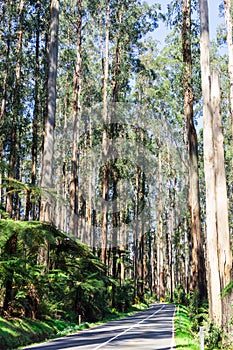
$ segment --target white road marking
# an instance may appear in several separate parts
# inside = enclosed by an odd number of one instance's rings
[[[163,306],[152,314],[148,316],[144,319],[128,328],[124,331],[118,334],[107,341],[99,345],[92,350],[97,350],[106,345],[112,341],[126,333],[132,329],[136,327],[145,321],[152,317],[164,308],[165,305],[163,305]]]

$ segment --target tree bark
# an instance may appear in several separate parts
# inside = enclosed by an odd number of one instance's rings
[[[3,19],[7,18],[7,22],[4,23],[7,28],[7,44],[5,58],[6,65],[6,69],[4,73],[2,91],[1,111],[0,112],[0,128],[3,130],[5,115],[7,99],[8,78],[9,76],[9,61],[11,45],[11,16],[9,15],[7,16],[5,8],[3,10]],[[0,161],[2,161],[4,156],[4,145],[3,147],[5,137],[3,132],[0,138]],[[2,203],[2,198],[3,194],[2,185],[3,172],[1,168],[0,170],[0,206]],[[9,6],[8,0],[5,7]],[[0,213],[0,217],[1,219],[1,215]]]
[[[70,204],[71,210],[70,227],[70,231],[72,234],[76,234],[79,226],[79,199],[78,176],[78,166],[79,156],[78,152],[79,132],[79,120],[81,112],[80,95],[81,97],[81,76],[82,54],[82,0],[77,0],[78,13],[77,22],[77,46],[76,65],[74,74],[73,85],[73,97],[72,106],[73,124],[72,147],[71,171],[70,190]]]
[[[163,300],[165,297],[164,275],[164,248],[163,227],[163,223],[162,212],[163,208],[162,189],[162,161],[161,156],[162,158],[161,151],[160,151],[158,155],[158,176],[159,182],[158,187],[159,185],[158,202],[158,214],[157,235],[157,294],[158,300]]]
[[[228,219],[228,202],[227,195],[226,178],[224,160],[224,144],[222,129],[222,120],[220,108],[220,84],[219,75],[217,72],[213,72],[211,76],[211,103],[213,114],[213,131],[214,149],[215,153],[214,156],[215,168],[216,190],[216,215],[217,219],[216,221],[218,237],[217,236],[218,247],[217,251],[218,253],[219,271],[220,285],[221,291],[231,282],[232,260],[232,255],[230,243],[230,239]],[[226,297],[221,299],[222,303],[222,325],[227,331],[228,323],[232,315],[231,306],[233,293],[232,293]]]
[[[224,0],[225,14],[226,25],[227,33],[228,54],[228,69],[230,80],[230,100],[231,116],[232,134],[232,138],[233,136],[233,47],[232,34],[233,36],[232,29],[232,17],[231,4],[231,0]]]
[[[184,97],[184,114],[186,122],[187,137],[188,143],[189,165],[189,177],[190,181],[189,186],[189,200],[191,223],[192,247],[192,269],[191,290],[196,290],[199,292],[201,299],[206,298],[207,294],[205,261],[203,246],[203,239],[201,231],[200,212],[199,178],[198,169],[198,152],[197,137],[193,119],[193,101],[194,101],[192,85],[192,63],[191,40],[191,0],[183,0],[183,9],[182,38],[182,45],[184,69],[183,77]]]
[[[213,132],[212,123],[212,114],[210,102],[210,55],[209,32],[208,4],[207,0],[199,0],[201,29],[200,39],[201,61],[202,89],[203,103],[203,115],[204,121],[203,132],[204,154],[204,167],[206,190],[206,224],[207,256],[208,260],[207,264],[208,278],[208,285],[209,311],[210,317],[214,320],[217,325],[221,325],[222,321],[222,308],[220,295],[221,291],[219,276],[218,254],[217,253],[218,246],[216,220],[216,192],[214,160]]]
[[[37,169],[38,147],[38,132],[39,110],[39,68],[40,70],[39,63],[40,41],[40,2],[38,1],[36,6],[37,10],[37,14],[36,37],[35,60],[35,77],[34,100],[34,111],[33,115],[32,136],[32,144],[31,155],[32,159],[31,168],[31,182],[32,186],[36,186],[37,174]],[[25,220],[29,220],[30,214],[31,211],[31,217],[34,221],[36,218],[36,205],[35,201],[31,201],[31,194],[29,191],[27,194],[26,203],[25,216]]]
[[[133,260],[134,266],[134,297],[136,303],[138,296],[138,288],[139,268],[138,264],[139,262],[139,222],[138,218],[139,212],[139,176],[140,176],[139,172],[139,168],[137,164],[135,166],[135,179],[134,200],[134,221],[133,230],[134,230],[133,234],[133,238],[134,242],[133,241],[134,251],[134,256]]]
[[[202,83],[203,105],[204,125],[203,132],[204,154],[204,166],[206,190],[206,233],[207,241],[208,275],[209,310],[210,316],[218,326],[222,326],[227,330],[227,324],[230,318],[230,298],[224,299],[221,298],[221,293],[226,285],[230,282],[232,265],[232,253],[230,247],[230,240],[228,222],[228,207],[225,172],[224,165],[224,156],[223,137],[221,127],[220,98],[220,87],[218,74],[215,72],[210,76],[209,43],[208,0],[200,0],[201,38],[200,42],[201,46],[201,63]]]
[[[21,95],[20,97],[21,79],[21,56],[22,50],[23,28],[23,15],[25,3],[25,0],[21,0],[17,9],[19,13],[19,17],[17,37],[16,57],[15,78],[15,82],[13,102],[13,107],[12,105],[13,112],[11,134],[10,148],[9,163],[9,168],[8,177],[11,182],[11,179],[19,179],[19,130],[19,122],[18,117],[20,113],[20,103]],[[17,209],[18,199],[18,195],[14,194],[14,190],[10,185],[7,190],[6,203],[6,211],[10,217],[14,217],[18,219],[17,215],[18,207]]]
[[[107,204],[109,193],[109,186],[108,182],[109,174],[109,166],[107,161],[108,151],[108,146],[109,140],[107,136],[108,103],[108,92],[109,60],[109,43],[110,9],[110,1],[108,0],[106,4],[106,13],[105,36],[105,55],[103,71],[103,87],[102,91],[103,95],[103,113],[102,117],[103,121],[103,125],[102,148],[103,155],[102,178],[102,206],[101,211],[102,209],[101,218],[101,258],[103,263],[106,264],[107,256],[107,237],[108,219],[108,215]]]
[[[52,199],[51,192],[53,188],[53,164],[54,142],[54,135],[56,112],[56,81],[57,75],[58,53],[58,40],[59,18],[59,0],[51,0],[51,16],[50,27],[49,50],[49,62],[48,85],[47,115],[45,120],[44,141],[42,158],[41,175],[41,185],[42,193],[40,211],[40,221],[52,222]]]

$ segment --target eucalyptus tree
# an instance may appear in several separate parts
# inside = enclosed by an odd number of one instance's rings
[[[16,38],[15,57],[15,64],[14,69],[15,73],[14,86],[14,91],[12,99],[12,115],[10,137],[9,162],[8,175],[9,183],[14,179],[19,179],[19,162],[20,160],[19,155],[20,129],[19,131],[20,120],[20,116],[22,112],[21,97],[22,97],[21,82],[22,62],[21,58],[22,54],[23,37],[24,33],[23,23],[25,8],[25,1],[21,1],[16,4],[14,11],[17,11],[18,15],[16,21],[17,31]],[[14,216],[14,217],[19,219],[19,201],[18,194],[14,192],[13,188],[9,185],[7,189],[6,200],[6,211],[10,217]]]
[[[43,74],[43,61],[44,54],[43,47],[43,35],[46,31],[47,7],[43,1],[39,4],[32,2],[29,4],[23,1],[9,2],[3,2],[1,8],[4,19],[1,23],[1,36],[2,40],[1,61],[2,68],[1,83],[2,88],[1,119],[1,158],[3,166],[3,174],[4,180],[1,186],[1,197],[2,201],[10,215],[18,219],[23,217],[26,219],[30,218],[31,205],[33,205],[34,219],[36,216],[34,208],[39,207],[34,204],[36,200],[34,196],[35,192],[35,177],[39,167],[35,165],[35,148],[35,144],[39,145],[41,120],[39,117],[44,109],[44,98],[41,92],[45,79],[46,74]],[[36,110],[38,129],[35,131],[35,122],[33,128],[31,123],[34,106]],[[35,21],[38,16],[38,11],[44,20]],[[36,37],[40,37],[40,44],[36,43]],[[36,26],[36,31],[39,35],[33,33]],[[32,188],[29,183],[33,184]]]
[[[153,111],[155,119],[161,119],[161,123],[165,123],[170,131],[168,137],[173,143],[173,151],[168,151],[161,134],[158,135],[158,172],[156,177],[156,181],[158,188],[155,194],[157,204],[154,209],[156,218],[155,234],[155,243],[156,251],[152,268],[156,272],[155,281],[158,298],[163,299],[168,292],[172,298],[172,291],[177,285],[180,280],[185,286],[187,279],[191,275],[189,258],[190,254],[190,245],[187,239],[189,228],[185,223],[188,217],[186,209],[188,205],[185,200],[187,194],[184,190],[176,192],[178,188],[186,188],[187,184],[187,169],[188,165],[186,157],[184,136],[183,101],[183,79],[181,42],[181,38],[180,33],[173,32],[170,36],[166,38],[166,46],[159,52],[154,41],[148,40],[145,46],[145,50],[140,57],[140,61],[138,65],[138,73],[136,84],[135,95],[140,97],[144,104],[148,104],[149,109]],[[182,158],[176,161],[176,152],[180,153],[184,152]],[[185,244],[184,252],[179,248]]]
[[[224,0],[225,15],[227,34],[228,54],[228,70],[230,81],[230,100],[231,114],[232,134],[233,136],[233,46],[232,33],[233,35],[232,26],[232,5],[230,0]]]
[[[73,84],[72,114],[73,118],[73,126],[72,145],[71,168],[70,191],[70,206],[71,210],[70,227],[72,234],[74,234],[77,229],[78,223],[77,221],[75,225],[75,217],[78,217],[79,206],[79,202],[78,195],[79,197],[78,184],[78,170],[77,172],[78,164],[78,159],[79,157],[77,147],[79,140],[79,121],[81,114],[81,104],[80,100],[81,92],[81,76],[82,54],[82,1],[80,0],[76,2],[78,12],[76,21],[77,49],[76,64],[74,73]]]
[[[51,12],[49,40],[48,71],[48,84],[47,113],[45,121],[44,135],[43,150],[41,166],[41,184],[42,194],[40,210],[40,220],[44,221],[51,222],[52,218],[52,200],[50,194],[52,190],[53,186],[53,163],[54,141],[54,133],[56,113],[56,80],[57,74],[58,52],[58,37],[59,15],[59,0],[51,0]]]
[[[230,318],[230,303],[231,295],[222,298],[221,294],[226,286],[230,283],[232,267],[232,255],[230,243],[228,216],[228,205],[224,164],[223,136],[221,126],[220,97],[220,85],[218,73],[214,72],[211,75],[210,68],[209,23],[208,10],[208,0],[199,0],[200,12],[200,27],[201,31],[200,38],[201,60],[202,85],[203,105],[203,116],[204,120],[203,135],[204,163],[204,167],[206,190],[206,233],[207,255],[207,273],[209,305],[209,314],[216,324],[222,326],[227,329]]]
[[[109,142],[106,127],[107,129],[108,115],[108,91],[109,69],[109,49],[110,15],[110,0],[107,0],[105,6],[105,31],[104,29],[105,37],[105,47],[103,59],[103,71],[102,90],[103,112],[102,116],[103,124],[102,146],[103,156],[102,179],[102,197],[101,220],[101,258],[103,263],[106,264],[107,260],[107,237],[108,223],[107,202],[109,198],[109,165],[106,161],[108,154]]]
[[[1,69],[2,73],[0,81],[1,81],[2,100],[1,101],[0,125],[2,131],[4,130],[5,119],[6,113],[7,95],[7,91],[9,82],[10,64],[11,37],[11,32],[12,22],[11,24],[12,13],[10,10],[10,5],[8,1],[5,5],[2,4],[1,11],[1,21],[2,25],[1,30],[1,54],[2,52],[1,61]],[[0,178],[0,197],[1,209],[3,206],[3,191],[2,187],[3,183],[3,164],[4,148],[5,134],[3,131],[1,135],[0,142],[0,157],[1,161]],[[3,39],[6,38],[6,40]]]
[[[33,59],[31,63],[32,67],[31,72],[34,83],[32,94],[33,95],[34,103],[32,114],[31,147],[31,186],[26,194],[25,205],[25,220],[33,219],[34,220],[38,219],[39,215],[38,190],[37,186],[39,185],[40,179],[39,173],[40,163],[40,150],[43,137],[42,138],[46,110],[47,96],[47,88],[44,89],[47,83],[47,72],[48,68],[47,55],[48,35],[49,27],[49,4],[37,1],[32,7],[31,11],[35,27],[35,38],[32,37],[32,47],[34,47]],[[29,22],[29,28],[33,27]]]
[[[183,0],[182,12],[183,16],[182,23],[182,50],[184,67],[183,68],[183,83],[184,105],[184,115],[186,123],[186,128],[189,158],[189,200],[191,223],[192,247],[192,267],[191,290],[197,290],[200,294],[201,299],[205,299],[207,295],[205,263],[203,245],[203,234],[201,229],[199,183],[198,162],[198,151],[197,136],[194,124],[194,113],[193,109],[194,101],[192,82],[192,46],[191,39],[192,41],[191,18],[191,0]]]

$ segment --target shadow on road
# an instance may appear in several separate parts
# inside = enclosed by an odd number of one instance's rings
[[[140,313],[117,321],[113,321],[101,326],[61,338],[33,347],[26,347],[25,350],[34,348],[40,350],[45,349],[54,350],[72,348],[76,347],[77,348],[85,346],[87,350],[89,345],[91,350],[99,345],[108,342],[111,338],[111,342],[108,343],[108,347],[119,348],[117,344],[120,341],[128,342],[138,344],[148,343],[150,339],[152,344],[156,338],[157,344],[159,340],[172,339],[172,309],[168,308],[162,310],[157,314],[153,315],[153,310],[148,313]],[[172,347],[164,347],[159,350],[170,350]]]

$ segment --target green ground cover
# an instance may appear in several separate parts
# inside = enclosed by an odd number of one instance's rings
[[[178,349],[182,349],[199,350],[200,348],[200,342],[198,345],[198,338],[197,340],[196,335],[192,330],[192,322],[191,322],[188,314],[188,310],[185,306],[179,305],[177,308],[175,318],[175,330],[176,334],[175,336],[176,348]]]
[[[176,309],[175,322],[175,335],[176,349],[195,350],[200,350],[200,333],[199,335],[200,323],[203,327],[204,341],[204,350],[215,350],[222,349],[229,350],[233,350],[233,345],[229,338],[229,334],[224,334],[221,329],[215,326],[208,318],[207,308],[203,313],[204,308],[199,308],[199,313],[195,314],[192,308],[182,305],[178,305]]]

